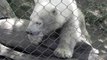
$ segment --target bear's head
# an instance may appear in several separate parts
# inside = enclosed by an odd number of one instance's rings
[[[28,35],[29,40],[33,43],[38,44],[40,42],[41,42],[42,39],[44,35],[48,35],[50,32],[55,30],[59,28],[66,22],[65,19],[56,8],[56,7],[50,4],[49,4],[46,6],[45,7],[39,4],[37,4],[34,9],[33,12],[30,17],[31,20],[28,26],[26,31]]]

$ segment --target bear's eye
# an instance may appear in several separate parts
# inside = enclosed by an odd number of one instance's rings
[[[57,11],[55,9],[53,10],[52,11],[53,15],[57,15]]]
[[[35,22],[35,24],[39,25],[43,24],[40,22]]]
[[[56,13],[55,9],[54,11],[53,9],[52,13]]]

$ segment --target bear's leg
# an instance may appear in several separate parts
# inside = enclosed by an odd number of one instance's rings
[[[60,40],[59,44],[54,53],[57,57],[64,58],[71,58],[73,54],[73,51],[76,44],[79,40],[78,41],[79,37],[77,36],[77,32],[75,27],[71,25],[73,24],[71,22],[67,22],[63,27],[63,28],[60,35]],[[79,32],[79,34],[80,34],[80,33]]]

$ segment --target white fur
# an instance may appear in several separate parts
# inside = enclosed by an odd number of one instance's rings
[[[32,14],[31,15],[31,21],[28,27],[28,31],[29,30],[32,32],[36,32],[41,31],[44,36],[46,32],[46,34],[49,33],[51,31],[58,29],[58,28],[63,27],[63,28],[60,35],[60,42],[57,48],[54,53],[56,56],[64,58],[71,58],[73,53],[74,48],[77,42],[79,42],[83,41],[89,44],[90,46],[91,44],[86,41],[85,35],[82,35],[82,32],[80,28],[80,18],[78,20],[78,17],[82,17],[80,16],[81,12],[78,8],[75,0],[36,0],[38,1],[34,0],[36,1],[35,4],[36,4]],[[38,43],[42,41],[37,39],[39,38],[43,38],[38,36],[40,35],[34,35],[32,36],[31,34],[31,37],[29,37],[31,41],[34,40],[36,41],[31,43],[39,44]],[[43,24],[39,26],[40,25],[34,24],[37,22],[41,22]],[[55,15],[52,13],[52,9],[53,10],[57,11]],[[84,17],[81,18],[84,19]]]

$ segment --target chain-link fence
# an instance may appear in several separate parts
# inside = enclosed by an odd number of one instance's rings
[[[102,59],[106,60],[107,52],[107,27],[107,19],[106,21],[107,11],[107,1],[105,0],[78,0],[76,1],[77,3],[78,8],[76,8],[76,4],[74,1],[74,0],[34,0],[0,0],[0,44],[0,60],[104,60]],[[95,52],[99,51],[99,54],[94,54],[92,50],[90,45],[86,43],[77,43],[74,49],[73,56],[72,58],[68,59],[69,58],[64,58],[64,55],[62,58],[56,57],[56,55],[54,53],[56,49],[60,43],[59,40],[62,39],[60,38],[65,39],[66,36],[69,38],[66,39],[68,40],[72,37],[72,38],[74,41],[78,41],[81,37],[82,38],[90,41],[87,42],[91,43],[92,46],[97,49]],[[38,31],[38,29],[42,31],[43,32],[40,28],[37,27],[38,23],[39,25],[43,24],[39,21],[36,21],[36,29],[33,27],[29,32],[28,30],[26,34],[26,30],[28,29],[29,22],[33,21],[34,18],[38,20],[39,20],[38,17],[44,20],[45,21],[43,26],[42,29],[44,28],[45,32],[43,33],[46,34],[46,32],[51,31],[50,32],[46,35],[42,37],[42,40],[37,46],[34,41],[32,43],[28,36],[28,34],[34,35],[38,35],[40,33],[35,32],[34,30]],[[78,19],[72,21],[69,25],[72,25],[67,29],[65,25],[69,22],[66,21],[70,16],[67,15],[71,14],[71,16],[75,17]],[[64,24],[60,28],[50,31],[50,30],[55,27],[56,27],[56,21],[60,24]],[[83,13],[85,17],[85,18],[82,16],[82,12],[77,15],[76,14],[78,10],[79,7]],[[74,33],[81,34],[77,37],[73,37],[71,35],[76,34]],[[51,8],[53,9],[54,6],[54,10],[50,11]],[[75,42],[71,44],[69,45],[74,45],[75,43]],[[61,35],[63,29],[64,33],[63,31],[63,35]],[[39,7],[41,8],[36,8],[35,6]],[[31,14],[33,17],[30,18]],[[65,30],[64,30],[63,26],[64,27],[66,28]],[[70,29],[71,27],[72,28],[72,32]],[[70,37],[68,37],[68,36],[71,33]],[[33,41],[33,39],[34,37],[31,36]],[[60,20],[60,21],[55,20],[57,19]],[[31,32],[32,30],[34,33],[34,34]],[[70,32],[65,32],[68,31],[70,30]],[[63,45],[67,43],[62,42],[64,43]],[[65,19],[66,19],[64,22],[63,20]],[[50,21],[46,21],[48,20],[52,20]],[[41,11],[38,10],[42,9],[41,10]],[[84,20],[84,18],[85,19],[85,23]],[[66,35],[64,35],[64,34],[68,34]],[[68,51],[63,52],[64,53]],[[33,2],[35,1],[36,3]],[[82,21],[77,21],[80,20]],[[50,25],[53,24],[52,26]],[[63,36],[64,38],[61,37]],[[37,40],[36,43],[38,42]],[[45,13],[44,11],[45,9]],[[52,14],[53,12],[53,16]],[[60,19],[59,17],[60,15]],[[46,18],[47,20],[45,20]],[[57,25],[59,26],[61,25]],[[89,32],[89,36],[88,34]],[[51,4],[51,7],[50,6]],[[88,30],[85,30],[86,29]],[[37,39],[37,36],[36,37]]]

